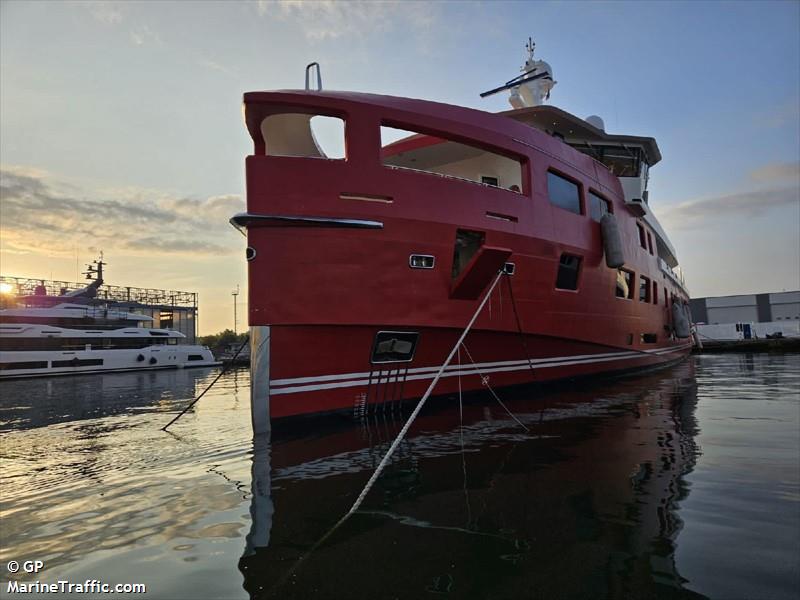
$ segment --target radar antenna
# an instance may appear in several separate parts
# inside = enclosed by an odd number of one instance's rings
[[[544,101],[549,99],[551,89],[557,83],[553,78],[552,68],[544,60],[534,60],[535,43],[530,36],[525,46],[528,57],[521,69],[522,74],[513,78],[500,86],[480,94],[480,97],[484,98],[505,90],[511,90],[509,101],[514,108],[521,108],[541,105]]]
[[[83,273],[90,282],[86,287],[61,294],[66,297],[95,299],[98,289],[104,284],[103,273],[103,268],[106,264],[103,259],[103,254],[101,250],[99,259],[87,265],[87,269]]]

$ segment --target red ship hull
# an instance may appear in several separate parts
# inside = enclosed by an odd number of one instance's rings
[[[245,94],[245,116],[256,150],[247,160],[247,213],[233,219],[247,228],[249,252],[249,323],[258,332],[253,350],[254,405],[266,405],[272,419],[315,413],[368,410],[375,405],[421,397],[478,307],[499,268],[513,262],[513,274],[502,277],[465,340],[465,348],[445,371],[435,390],[436,395],[479,389],[488,383],[492,388],[661,365],[688,355],[691,344],[674,336],[670,304],[688,301],[686,294],[660,267],[657,256],[640,247],[636,215],[625,205],[619,180],[597,162],[537,130],[501,116],[453,106],[390,97],[337,93],[276,92]],[[381,162],[379,126],[388,123],[416,131],[467,141],[520,162],[520,193],[407,169],[390,168]],[[261,127],[267,117],[286,113],[331,115],[346,120],[346,160],[271,155]],[[621,226],[626,268],[634,281],[647,277],[647,300],[615,297],[618,271],[606,266],[600,226],[585,213],[588,192],[602,194]],[[555,169],[581,186],[582,215],[555,207],[547,198],[547,173]],[[458,274],[453,256],[461,231],[480,232],[480,248]],[[556,288],[560,259],[565,252],[581,258],[575,291]],[[410,255],[433,257],[432,268],[410,269]],[[375,354],[382,343],[388,348],[414,349],[407,353]]]
[[[271,327],[272,356],[270,386],[270,414],[273,419],[312,413],[349,412],[356,416],[408,399],[420,398],[436,375],[444,359],[456,343],[462,330],[454,329],[420,329],[419,352],[412,363],[376,365],[370,363],[369,353],[377,328],[363,326],[315,326],[311,327]],[[541,383],[570,378],[658,366],[680,360],[689,349],[689,345],[643,351],[616,349],[575,341],[554,339],[537,336],[525,336],[531,359],[526,356],[520,336],[516,333],[474,330],[465,341],[465,348],[444,372],[435,389],[436,395],[451,395],[463,391],[478,390],[488,385],[494,388],[537,382]],[[325,347],[338,348],[334,356],[308,350]]]

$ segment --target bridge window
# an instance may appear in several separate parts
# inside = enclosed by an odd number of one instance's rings
[[[582,214],[580,196],[580,188],[578,184],[549,170],[547,174],[548,196],[551,204],[577,214]]]
[[[504,189],[514,193],[522,193],[522,160],[472,144],[448,138],[439,133],[427,133],[393,126],[386,124],[380,127],[381,141],[381,160],[383,165],[388,168],[412,170]]]
[[[339,118],[321,115],[298,113],[282,113],[268,116],[261,122],[261,132],[265,142],[266,155],[315,158],[340,160],[346,158],[345,146],[344,121]]]
[[[588,195],[589,199],[590,218],[595,221],[600,222],[604,215],[612,212],[609,202],[595,193],[590,191]]]

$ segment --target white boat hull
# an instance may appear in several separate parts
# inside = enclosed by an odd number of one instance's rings
[[[162,344],[139,348],[117,349],[97,349],[66,351],[0,351],[0,379],[117,371],[131,371],[174,368],[205,367],[220,365],[207,347],[196,345],[166,345]]]

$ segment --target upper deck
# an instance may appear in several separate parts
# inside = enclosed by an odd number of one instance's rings
[[[330,159],[320,147],[311,126],[311,119],[319,116],[341,120],[344,151],[340,158],[332,159],[328,165],[315,167],[319,175],[339,182],[342,191],[366,198],[386,196],[386,167],[415,171],[484,185],[483,193],[488,185],[529,197],[544,191],[542,182],[531,176],[531,163],[538,158],[545,157],[550,166],[591,186],[615,206],[617,214],[628,213],[634,217],[641,217],[653,233],[658,256],[670,267],[677,266],[675,252],[665,233],[645,201],[629,202],[624,184],[626,163],[620,158],[618,178],[611,166],[550,130],[538,127],[536,119],[551,118],[555,114],[590,147],[598,148],[587,140],[605,139],[629,155],[638,157],[634,151],[638,148],[642,155],[635,165],[646,185],[646,167],[661,159],[654,138],[611,135],[568,113],[549,106],[518,109],[497,114],[448,104],[400,97],[350,92],[291,90],[270,91],[244,94],[244,111],[247,128],[254,142],[254,156]],[[384,130],[403,133],[402,139],[384,139]],[[436,207],[427,206],[427,218],[447,218],[436,214]],[[508,205],[508,198],[497,199],[499,205]],[[319,185],[314,193],[326,193]]]
[[[298,114],[327,116],[341,119],[346,124],[344,133],[346,149],[344,161],[358,164],[358,169],[381,168],[382,145],[379,131],[382,126],[430,136],[437,141],[449,140],[521,161],[530,160],[533,149],[547,154],[564,164],[565,168],[577,170],[610,193],[618,196],[621,190],[617,179],[596,161],[540,131],[502,115],[443,103],[406,98],[353,92],[282,90],[271,92],[249,92],[244,95],[245,122],[254,144],[254,155],[293,155],[283,152],[274,152],[267,147],[265,119],[275,115]],[[298,129],[295,133],[299,141],[301,134]],[[522,188],[522,194],[529,195],[528,191]],[[300,143],[298,148],[308,147]]]

